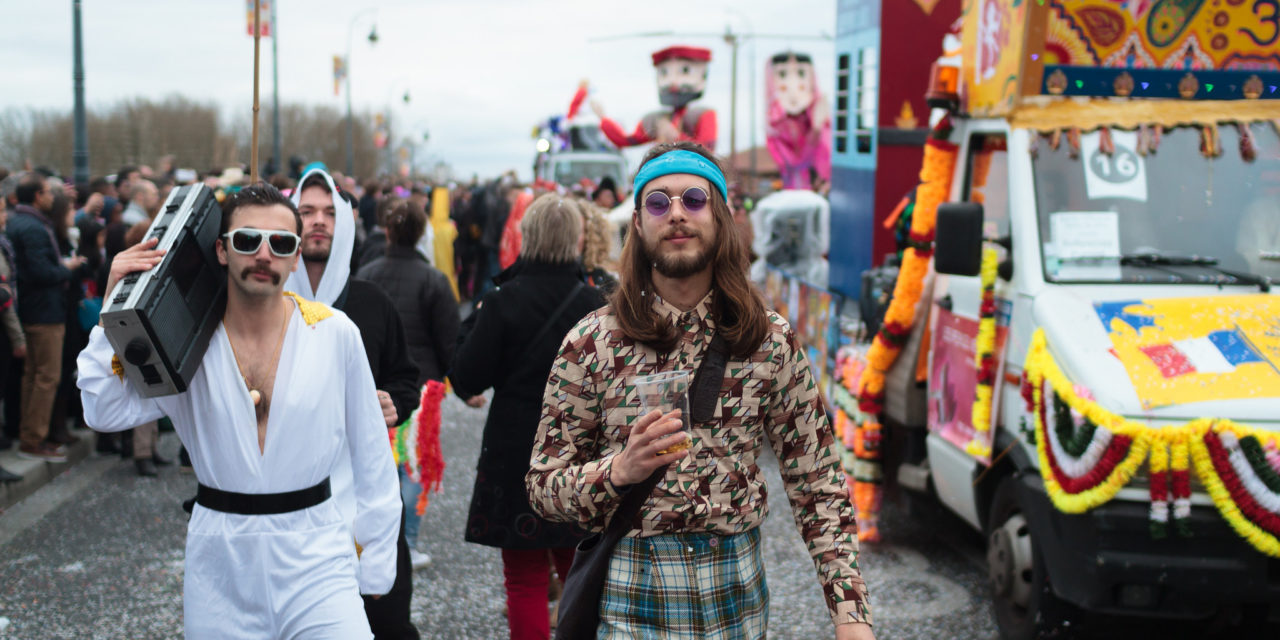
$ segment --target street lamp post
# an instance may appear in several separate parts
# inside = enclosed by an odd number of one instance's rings
[[[354,140],[351,85],[351,66],[352,41],[356,24],[360,17],[369,13],[376,13],[376,9],[371,8],[360,12],[353,16],[349,24],[349,29],[347,41],[347,49],[345,61],[345,78],[347,98],[346,129],[346,147],[345,170],[347,176],[352,176],[354,172]],[[371,44],[376,44],[378,38],[375,24],[367,37]]]
[[[729,155],[731,166],[734,161],[736,154],[737,95],[738,65],[738,58],[739,36],[726,26],[724,41],[731,46],[731,79],[730,128],[730,151]]]
[[[73,71],[74,117],[73,179],[76,184],[88,183],[90,176],[84,92],[84,83],[85,75],[83,61],[81,6],[80,0],[73,0]]]
[[[395,94],[411,80],[406,77],[401,77],[390,84],[390,90],[388,94],[386,111],[383,125],[386,131],[385,143],[386,147],[386,170],[390,173],[394,173],[395,165],[393,135],[393,116],[395,101]],[[407,106],[412,100],[409,88],[405,88],[399,99]]]
[[[757,66],[754,25],[745,12],[731,6],[726,8],[738,16],[746,25],[748,30],[747,37],[751,43],[751,52],[749,64],[749,76],[750,80],[749,93],[749,172],[749,181],[746,192],[754,195],[758,178],[757,155],[756,151],[757,141],[757,102],[756,78],[759,71]],[[736,56],[737,49],[735,45],[734,51]],[[736,76],[736,59],[735,61],[735,78]]]
[[[278,40],[279,34],[277,20],[276,2],[272,1],[269,6],[270,10],[269,24],[272,43],[273,69],[273,144],[272,163],[277,172],[281,171],[283,164],[281,149],[280,113],[279,106],[278,57]]]

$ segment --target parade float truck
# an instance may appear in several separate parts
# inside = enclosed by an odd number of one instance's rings
[[[1272,0],[968,0],[960,23],[958,55],[938,61],[930,80],[930,104],[936,108],[918,185],[901,215],[907,223],[899,271],[887,309],[870,345],[842,348],[832,395],[837,432],[849,447],[849,468],[864,538],[882,535],[874,520],[882,474],[905,488],[935,493],[941,503],[985,536],[996,618],[1004,638],[1030,638],[1076,620],[1114,619],[1092,613],[1237,623],[1274,632],[1280,613],[1280,300],[1270,284],[1280,276],[1280,3]]]
[[[536,153],[533,165],[534,180],[570,187],[581,184],[585,180],[596,185],[605,177],[611,178],[615,185],[623,186],[629,184],[625,157],[601,137],[598,124],[564,123],[562,131],[557,117],[547,121],[555,124],[540,124],[535,131],[535,143]]]

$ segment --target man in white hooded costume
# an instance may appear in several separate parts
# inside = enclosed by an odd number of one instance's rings
[[[410,358],[399,313],[390,297],[374,283],[350,277],[350,266],[355,236],[356,219],[351,206],[325,171],[313,168],[304,175],[291,198],[299,210],[302,223],[301,265],[285,282],[285,290],[344,312],[359,330],[386,425],[394,426],[416,408],[420,394],[417,384],[418,370]],[[419,636],[411,621],[412,575],[410,543],[404,537],[404,526],[401,522],[397,543],[396,580],[392,590],[379,599],[365,597],[365,611],[376,640],[418,640]],[[333,497],[348,522],[355,522],[357,506],[352,465],[342,461],[332,475]],[[411,499],[410,508],[416,504],[416,493]]]
[[[401,506],[385,424],[357,328],[342,312],[282,292],[285,277],[298,267],[301,224],[295,206],[269,185],[254,185],[228,197],[216,254],[228,270],[227,310],[186,393],[150,399],[141,397],[125,378],[102,328],[95,328],[77,362],[87,424],[100,431],[120,430],[168,415],[190,454],[200,487],[188,528],[184,590],[184,635],[190,639],[215,638],[371,638],[360,595],[389,592],[395,576],[396,542]],[[153,238],[120,253],[113,262],[107,290],[123,276],[155,267],[161,255]],[[362,471],[354,479],[354,531],[330,495],[329,478],[341,461]],[[364,551],[358,557],[352,535]]]

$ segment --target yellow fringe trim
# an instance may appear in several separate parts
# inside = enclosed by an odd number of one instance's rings
[[[1187,100],[1050,98],[1044,99],[1044,104],[1029,104],[1021,106],[1008,117],[1011,127],[1047,132],[1075,127],[1085,132],[1103,126],[1130,129],[1143,125],[1160,125],[1167,128],[1178,126],[1200,126],[1225,122],[1247,122],[1274,120],[1280,107],[1274,100],[1242,100],[1220,101]]]

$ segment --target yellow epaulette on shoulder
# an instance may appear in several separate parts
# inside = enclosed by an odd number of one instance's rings
[[[292,297],[295,301],[304,320],[308,326],[314,325],[319,322],[333,315],[333,310],[328,306],[322,303],[305,299],[292,292],[285,292],[285,295]]]

